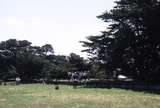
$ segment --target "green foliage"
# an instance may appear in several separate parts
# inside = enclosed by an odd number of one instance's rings
[[[92,60],[96,63],[98,62],[100,68],[104,68],[108,76],[114,76],[114,72],[116,75],[122,74],[130,76],[136,80],[151,81],[157,81],[160,75],[160,72],[156,70],[159,66],[160,58],[159,51],[160,41],[159,34],[160,36],[160,31],[158,27],[160,23],[159,17],[160,11],[160,4],[159,0],[120,0],[115,2],[116,6],[108,12],[106,12],[97,17],[110,24],[107,28],[108,29],[98,36],[89,36],[87,41],[80,41],[87,49],[83,50],[91,55]],[[119,69],[122,71],[117,71]]]
[[[68,60],[70,65],[70,71],[74,72],[77,71],[88,71],[89,69],[89,65],[86,60],[81,57],[78,55],[74,53],[71,53],[69,57],[68,56]]]
[[[54,73],[53,70],[58,67],[56,66],[52,67],[54,64],[52,59],[55,59],[51,56],[54,56],[54,52],[52,46],[49,44],[47,44],[41,47],[35,46],[31,46],[31,42],[29,42],[26,40],[19,41],[15,39],[10,39],[6,41],[2,41],[0,44],[0,79],[5,80],[13,79],[14,78],[19,76],[21,78],[22,82],[30,82],[36,79],[44,78],[48,74]],[[45,74],[45,75],[43,74],[44,72]]]
[[[74,54],[70,54],[73,55],[69,57],[61,55],[56,55],[54,54],[54,50],[51,44],[46,44],[40,47],[41,46],[32,46],[31,42],[26,41],[28,40],[21,40],[11,39],[4,41],[0,42],[0,80],[8,81],[7,80],[15,79],[16,77],[20,77],[22,82],[31,82],[39,80],[46,80],[61,79],[65,79],[68,77],[68,73],[69,71],[74,69],[79,70],[83,70],[87,68],[83,58],[78,55]]]

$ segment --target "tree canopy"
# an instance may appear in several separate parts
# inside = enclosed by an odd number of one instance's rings
[[[136,80],[151,81],[158,80],[160,74],[159,70],[160,62],[160,54],[159,50],[160,46],[160,36],[159,38],[160,32],[159,28],[160,20],[160,1],[158,0],[119,0],[115,2],[116,6],[108,12],[107,11],[97,17],[105,22],[109,25],[105,31],[103,31],[101,35],[97,36],[91,36],[87,37],[88,41],[80,41],[86,49],[82,50],[90,54],[92,59],[97,62],[99,62],[101,66],[105,69],[107,76],[111,75],[112,76],[120,74],[124,74],[129,76]]]
[[[87,62],[83,58],[78,55],[74,53],[72,53],[68,56],[62,55],[55,55],[54,53],[54,49],[51,44],[47,44],[40,46],[33,46],[32,43],[26,40],[22,40],[11,39],[4,41],[0,42],[0,80],[8,81],[9,80],[17,78],[15,77],[20,77],[21,81],[24,82],[31,82],[43,79],[44,80],[63,79],[64,79],[68,78],[68,72],[71,71],[83,71],[87,70]]]

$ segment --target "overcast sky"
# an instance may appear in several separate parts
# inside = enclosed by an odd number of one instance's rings
[[[52,44],[56,54],[61,54],[67,55],[72,52],[82,55],[80,56],[85,56],[85,54],[81,53],[82,48],[80,42],[78,41],[85,40],[85,36],[100,34],[100,30],[101,31],[105,30],[105,23],[95,17],[112,8],[114,4],[113,1],[115,0],[0,0],[0,41],[2,41],[14,38],[20,40],[27,40],[33,43],[33,45],[37,45],[41,46],[47,43]]]

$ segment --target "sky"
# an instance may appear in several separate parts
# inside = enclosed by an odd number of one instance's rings
[[[86,40],[86,37],[92,35],[97,35],[106,28],[106,24],[101,20],[96,18],[96,16],[100,15],[107,10],[109,11],[114,5],[114,0],[0,0],[0,41],[4,41],[9,39],[26,40],[30,41],[34,45],[41,46],[45,44],[50,44],[54,47],[55,54],[64,55],[68,55],[72,52],[80,55],[84,57],[87,55],[80,51],[84,49],[79,42]]]

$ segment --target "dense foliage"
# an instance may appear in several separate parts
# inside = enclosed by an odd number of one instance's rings
[[[108,24],[106,31],[103,31],[101,35],[97,36],[91,36],[87,37],[88,41],[82,41],[83,46],[87,48],[84,51],[91,55],[91,60],[98,64],[99,68],[105,70],[105,74],[109,77],[114,77],[116,78],[119,74],[123,74],[131,77],[136,80],[149,81],[155,81],[160,80],[160,31],[159,27],[160,23],[160,0],[119,0],[115,2],[116,4],[113,9],[108,12],[107,11],[98,17]]]
[[[84,71],[85,64],[85,60],[81,57],[80,56],[73,53],[69,56],[57,55],[54,54],[54,50],[51,44],[46,44],[40,47],[41,46],[32,46],[32,43],[26,40],[22,40],[11,39],[4,41],[0,42],[0,80],[4,80],[5,81],[9,80],[14,79],[19,76],[23,83],[24,82],[30,82],[40,80],[62,79],[66,79],[68,76],[67,72],[72,71],[81,71],[81,67]]]

